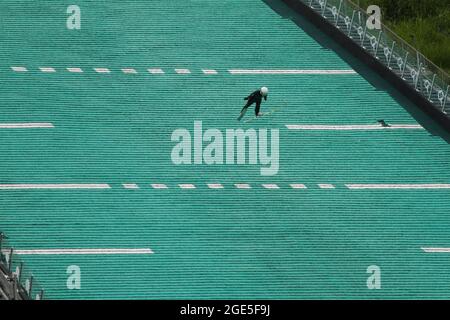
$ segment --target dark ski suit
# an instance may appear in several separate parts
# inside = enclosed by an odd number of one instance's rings
[[[255,111],[255,115],[258,116],[260,109],[261,104],[263,96],[261,95],[260,90],[256,90],[247,97],[243,99],[248,101],[247,102],[245,106],[243,108],[241,112],[241,113],[246,109],[249,107],[254,103],[256,103]],[[264,96],[264,100],[267,100],[267,96]]]

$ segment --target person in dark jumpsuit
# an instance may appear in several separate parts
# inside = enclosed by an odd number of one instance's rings
[[[266,102],[268,93],[268,88],[264,87],[263,87],[258,90],[255,91],[245,98],[243,99],[248,101],[241,111],[238,121],[240,121],[244,116],[247,110],[252,104],[256,103],[255,112],[255,116],[257,117],[261,115],[259,111],[261,106],[262,99],[263,97]]]

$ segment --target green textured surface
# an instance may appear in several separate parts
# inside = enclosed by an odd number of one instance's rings
[[[450,190],[408,190],[350,191],[343,185],[349,183],[450,183],[450,150],[445,137],[433,123],[392,90],[366,68],[329,48],[336,46],[302,20],[310,32],[305,32],[289,19],[285,19],[262,1],[141,0],[125,1],[76,1],[82,11],[82,28],[79,32],[65,29],[67,1],[30,1],[3,0],[0,5],[0,122],[53,122],[55,129],[0,130],[0,184],[41,183],[110,183],[112,190],[20,191],[0,191],[0,226],[16,249],[75,248],[152,248],[155,254],[139,256],[22,256],[45,290],[48,299],[150,298],[261,298],[284,299],[313,298],[450,298],[450,254],[426,254],[419,247],[450,247]],[[194,120],[202,120],[204,128],[280,128],[280,171],[275,177],[261,177],[258,166],[174,166],[170,160],[172,131],[178,128],[192,129]],[[288,131],[284,124],[374,124],[378,118],[399,124],[423,124],[428,130],[338,132]],[[235,120],[243,103],[242,97],[263,84],[272,91],[262,111],[280,107],[277,113],[245,125]],[[226,69],[350,69],[355,67],[360,75],[270,75],[258,76],[230,75]],[[81,290],[66,289],[66,269],[70,264],[82,267]],[[375,264],[382,269],[382,290],[367,290],[367,266]],[[196,190],[181,190],[174,187],[180,183],[195,183]],[[306,183],[308,190],[289,190],[289,183]],[[149,183],[166,183],[169,190],[151,190]],[[252,183],[252,190],[236,190],[233,183]],[[166,75],[150,75],[146,68],[164,68]],[[124,190],[121,183],[138,183],[141,190]],[[261,183],[277,183],[281,190],[263,190]],[[86,72],[76,75],[63,70],[67,67],[81,67]],[[209,190],[205,183],[223,183],[224,190]],[[9,66],[27,66],[29,73],[12,72]],[[173,68],[190,68],[192,75],[177,75]],[[40,73],[37,67],[54,67],[58,72],[49,74]],[[111,74],[96,74],[94,67],[111,68]],[[319,189],[319,183],[334,183],[336,190]],[[217,69],[218,75],[203,76],[201,69]],[[122,74],[120,68],[135,68],[139,74]]]

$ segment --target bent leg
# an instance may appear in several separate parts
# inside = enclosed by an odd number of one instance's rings
[[[250,99],[242,109],[240,114],[237,120],[240,121],[245,115],[245,114],[250,106],[255,102],[251,100]]]
[[[248,108],[244,107],[241,112],[238,118],[236,119],[239,121],[245,116],[245,112],[246,113]]]
[[[242,107],[241,114],[244,110],[245,109],[246,109],[251,106],[254,102],[250,100],[249,100],[243,108]]]
[[[244,106],[240,113],[240,114],[237,120],[240,121],[245,115],[248,109],[248,108],[247,104],[246,106]]]

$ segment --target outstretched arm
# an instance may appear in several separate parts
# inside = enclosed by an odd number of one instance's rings
[[[255,116],[258,117],[260,109],[260,105],[261,107],[260,103],[257,103],[255,109]]]

